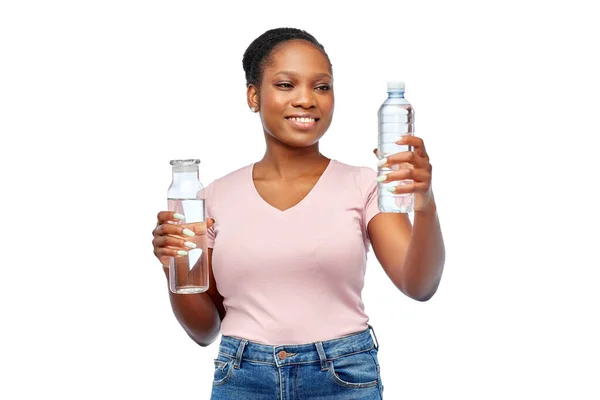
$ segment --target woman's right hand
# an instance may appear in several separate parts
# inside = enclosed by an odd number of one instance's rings
[[[170,258],[183,256],[188,253],[182,253],[196,247],[197,235],[206,235],[206,230],[213,225],[214,220],[209,218],[205,223],[179,224],[183,218],[183,216],[172,211],[160,211],[157,216],[157,224],[153,232],[153,241],[154,253],[163,266],[168,267]]]

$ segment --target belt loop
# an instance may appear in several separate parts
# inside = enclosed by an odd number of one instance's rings
[[[372,332],[374,337],[375,349],[377,350],[379,349],[379,345],[375,332],[374,328],[369,324],[368,325],[369,327]]]
[[[323,346],[322,342],[316,342],[315,344],[320,358],[322,371],[324,371],[328,370],[329,366],[328,364],[326,355]]]
[[[234,368],[236,369],[240,369],[241,362],[242,358],[242,355],[247,344],[248,344],[248,340],[243,339],[245,340],[241,340],[238,349],[234,363]]]

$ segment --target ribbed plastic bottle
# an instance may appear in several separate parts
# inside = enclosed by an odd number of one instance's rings
[[[406,151],[412,151],[412,146],[395,144],[403,135],[414,135],[414,111],[412,105],[404,98],[405,88],[404,82],[398,81],[389,81],[387,85],[388,98],[383,102],[378,111],[378,156],[380,160],[395,153]],[[389,190],[395,186],[400,186],[413,181],[394,181],[378,184],[378,204],[380,211],[394,213],[411,213],[414,209],[414,194],[394,194]],[[409,163],[404,165],[397,165],[378,167],[378,177],[403,168],[413,168]]]

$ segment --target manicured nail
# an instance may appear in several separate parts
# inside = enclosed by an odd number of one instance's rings
[[[382,158],[384,159],[379,160],[377,164],[378,167],[380,167],[387,163],[387,158]]]
[[[387,179],[387,175],[381,175],[376,178],[376,181],[381,183],[382,182],[386,180]]]
[[[177,255],[184,256],[188,254],[186,251],[180,250],[176,253],[179,254]]]
[[[389,191],[393,193],[395,193],[396,189],[396,187],[392,187],[388,188],[388,192]]]
[[[400,136],[402,137],[399,137],[396,141],[397,144],[403,144],[405,141],[405,136]]]
[[[186,228],[184,229],[183,230],[183,234],[188,236],[193,237],[195,236],[195,233],[192,231]]]
[[[185,218],[185,216],[181,214],[177,213],[176,213],[172,216],[176,219],[180,220],[184,220]]]
[[[197,245],[195,243],[191,242],[185,242],[184,245],[189,248],[193,249],[197,247]]]

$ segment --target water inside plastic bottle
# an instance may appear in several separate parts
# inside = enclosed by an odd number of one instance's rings
[[[414,111],[411,105],[404,97],[404,90],[396,92],[389,92],[389,96],[380,107],[378,113],[378,128],[379,132],[378,141],[378,155],[380,159],[396,153],[407,151],[412,151],[412,147],[407,145],[399,145],[395,143],[404,135],[413,135],[414,127]],[[408,213],[414,211],[414,194],[394,194],[388,190],[395,186],[400,186],[412,183],[411,179],[403,181],[394,181],[378,184],[378,201],[379,209],[384,212]],[[406,163],[401,165],[394,164],[391,168],[387,166],[378,168],[378,177],[403,168],[414,168],[411,164]]]

